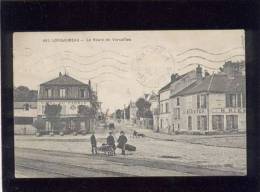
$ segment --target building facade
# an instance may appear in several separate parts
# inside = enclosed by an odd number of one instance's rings
[[[37,91],[33,90],[31,90],[29,95],[27,97],[23,97],[15,96],[14,99],[14,133],[17,134],[24,134],[22,135],[30,134],[34,134],[36,133],[36,129],[37,128],[33,127],[33,123],[37,117]]]
[[[170,117],[171,121],[170,129],[169,133],[172,133],[178,130],[180,130],[181,120],[181,112],[182,108],[181,103],[182,98],[177,96],[178,97],[172,97],[180,92],[194,83],[201,80],[202,78],[202,68],[198,65],[196,69],[186,73],[179,78],[171,84],[170,91],[170,104],[171,110],[170,108],[171,118]]]
[[[37,112],[38,116],[46,120],[46,130],[50,130],[51,126],[51,122],[46,118],[45,110],[47,104],[52,105],[61,105],[61,110],[60,119],[63,125],[63,130],[66,132],[77,130],[82,130],[86,132],[90,132],[93,127],[92,123],[92,119],[85,117],[81,117],[78,113],[79,106],[86,106],[90,108],[92,107],[92,103],[94,95],[91,89],[91,84],[86,84],[77,80],[73,78],[67,74],[62,74],[60,73],[58,77],[54,79],[44,83],[40,85],[38,101],[37,102]]]
[[[155,132],[159,131],[159,97],[160,96],[156,95],[153,91],[149,99],[149,101],[151,104],[150,110],[151,110],[153,118],[153,129]]]
[[[167,85],[160,89],[158,93],[159,97],[159,131],[157,127],[157,132],[169,133],[170,131],[170,95],[170,87],[173,82],[172,80],[171,82],[167,84]]]
[[[230,70],[230,68],[237,69],[232,62],[227,62],[224,66],[223,72],[217,74],[213,74],[205,77],[200,81],[195,82],[181,91],[171,96],[174,107],[178,105],[179,107],[179,111],[173,110],[172,114],[173,116],[172,123],[180,126],[174,131],[185,132],[228,132],[239,131],[243,132],[246,131],[246,101],[245,78],[244,73],[238,70]],[[240,66],[240,63],[236,64]]]
[[[129,108],[129,116],[131,123],[136,123],[137,119],[137,114],[136,116],[137,110],[137,108],[134,102],[130,101]]]

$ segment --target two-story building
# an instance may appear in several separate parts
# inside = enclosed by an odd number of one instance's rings
[[[179,123],[179,128],[175,131],[196,132],[211,132],[234,131],[246,131],[246,101],[245,78],[244,73],[240,70],[231,62],[227,62],[224,66],[223,72],[217,74],[213,74],[205,77],[200,81],[195,82],[183,90],[172,96],[172,98],[178,99],[178,104],[180,107],[179,116],[180,114]],[[236,64],[240,66],[240,63]],[[235,69],[235,71],[230,69]]]
[[[180,113],[179,98],[173,98],[172,96],[184,89],[193,83],[201,79],[202,77],[202,68],[199,66],[194,70],[186,73],[182,75],[174,74],[171,75],[171,81],[165,86],[159,90],[159,132],[162,132],[170,134],[175,130],[179,128],[180,126],[178,121],[180,120]],[[158,128],[157,131],[158,133]]]
[[[156,131],[158,132],[169,133],[170,131],[170,127],[171,123],[170,118],[170,89],[171,85],[174,81],[175,80],[175,76],[173,74],[171,77],[171,81],[166,85],[160,89],[158,93],[159,97],[159,125]]]
[[[92,106],[92,99],[93,97],[90,83],[86,84],[75,79],[67,74],[63,74],[59,73],[59,76],[56,78],[41,84],[40,83],[39,95],[37,105],[37,114],[41,117],[46,120],[46,130],[50,130],[51,126],[51,122],[46,119],[45,108],[47,104],[51,105],[55,104],[61,106],[61,111],[60,118],[64,126],[64,131],[70,132],[71,131],[81,129],[85,130],[86,132],[90,131],[93,127],[91,124],[91,119],[80,118],[78,112],[78,107],[81,105],[88,106],[90,109]]]
[[[177,96],[175,97],[176,94],[188,87],[194,83],[201,80],[202,78],[202,69],[199,64],[196,69],[186,73],[172,83],[170,89],[170,103],[171,111],[170,109],[171,117],[171,124],[169,133],[173,133],[175,131],[180,129],[181,119],[181,98]]]
[[[36,130],[34,126],[33,128],[33,123],[37,117],[37,90],[28,90],[28,95],[22,97],[17,94],[16,93],[17,90],[15,88],[14,93],[14,133],[17,134],[36,134]]]

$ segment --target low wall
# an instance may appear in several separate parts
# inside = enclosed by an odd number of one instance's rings
[[[22,125],[24,124],[18,124],[20,125],[15,124],[14,127],[14,134],[17,135],[32,135],[36,133],[36,128],[31,125],[32,124],[26,124]]]

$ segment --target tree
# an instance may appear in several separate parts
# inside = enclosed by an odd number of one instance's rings
[[[119,109],[117,109],[116,112],[116,118],[118,119],[122,119],[123,117],[123,111]]]
[[[82,119],[86,124],[87,119],[90,124],[91,127],[91,123],[96,116],[96,112],[94,108],[92,107],[90,107],[86,105],[79,105],[78,108],[78,115],[82,122]],[[80,125],[78,123],[78,127],[75,129],[80,129]],[[88,132],[90,130],[84,130]]]
[[[14,98],[27,98],[29,95],[30,91],[28,87],[24,86],[20,86],[14,89]]]
[[[138,110],[137,111],[137,118],[140,119],[140,117],[144,117],[145,112],[150,110],[151,103],[147,101],[143,98],[139,98],[136,102],[136,106]]]
[[[153,118],[153,114],[151,110],[148,110],[144,113],[144,117],[147,118]]]
[[[130,119],[130,105],[128,105],[128,106],[125,110],[126,119]]]
[[[51,132],[53,132],[55,128],[59,129],[62,127],[58,126],[55,127],[55,124],[60,124],[60,116],[61,110],[62,108],[60,104],[56,105],[56,104],[51,105],[47,103],[45,107],[45,112],[44,112],[48,121],[50,121],[51,125]]]

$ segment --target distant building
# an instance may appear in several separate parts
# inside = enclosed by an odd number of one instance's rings
[[[17,95],[15,94],[16,90],[14,90],[14,133],[17,134],[35,134],[36,130],[32,125],[37,116],[37,91],[35,90],[29,90],[28,95],[26,96]]]
[[[174,118],[172,122],[175,126],[178,123],[179,127],[173,131],[198,132],[213,132],[236,131],[246,131],[246,101],[245,78],[244,73],[239,69],[241,64],[237,63],[228,62],[225,63],[223,72],[207,76],[201,80],[195,82],[181,91],[171,96],[174,102],[174,106],[179,106],[179,111],[173,111],[172,113]]]
[[[46,119],[45,110],[46,104],[59,104],[62,108],[60,117],[62,122],[64,126],[64,130],[69,132],[76,130],[90,131],[93,127],[93,123],[92,119],[88,118],[80,118],[78,114],[78,107],[81,105],[87,106],[91,108],[93,100],[97,100],[96,94],[92,91],[90,82],[86,84],[77,80],[73,78],[67,74],[62,74],[60,73],[58,77],[47,82],[40,84],[39,96],[37,104],[37,112],[39,116],[46,120],[46,131],[49,131],[51,126],[50,122]]]
[[[137,114],[136,114],[138,109],[137,108],[135,104],[135,102],[130,101],[129,110],[130,120],[132,123],[136,123],[137,118]]]
[[[159,97],[160,96],[156,95],[153,91],[149,98],[149,102],[151,103],[150,111],[151,110],[153,117],[153,129],[154,131],[158,131],[159,127]]]

